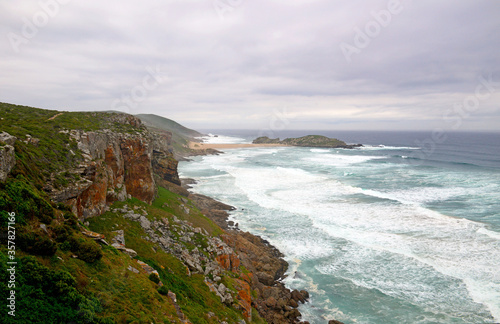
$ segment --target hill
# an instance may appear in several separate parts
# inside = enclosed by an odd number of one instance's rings
[[[192,152],[188,147],[188,143],[191,141],[195,142],[200,140],[195,139],[204,135],[196,131],[188,128],[170,119],[152,114],[139,114],[135,116],[137,116],[145,125],[153,130],[167,131],[172,133],[172,145],[174,152],[176,158],[178,159],[190,154]]]

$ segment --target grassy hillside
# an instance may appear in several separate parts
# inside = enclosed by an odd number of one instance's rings
[[[243,318],[242,311],[236,304],[223,303],[204,281],[208,278],[200,273],[191,272],[179,257],[179,253],[191,254],[196,253],[205,257],[207,264],[214,261],[214,255],[204,250],[224,232],[201,213],[189,200],[163,188],[158,188],[158,195],[151,206],[134,198],[116,202],[103,214],[83,221],[77,218],[65,204],[53,202],[43,188],[47,178],[54,174],[60,175],[61,185],[65,186],[79,180],[71,172],[65,175],[63,171],[78,165],[83,159],[75,140],[61,130],[100,130],[105,129],[128,134],[147,132],[144,128],[120,122],[126,115],[114,113],[80,112],[62,112],[0,103],[0,132],[5,131],[19,139],[14,144],[17,163],[6,181],[0,183],[0,276],[0,298],[5,301],[15,290],[16,302],[16,317],[7,315],[8,308],[2,307],[1,323],[189,323],[239,323]],[[222,272],[219,279],[236,299],[238,292],[234,289],[239,270]],[[126,248],[135,251],[130,255],[111,245],[122,230]],[[17,262],[15,279],[10,287],[9,261]],[[156,237],[168,238],[168,246],[160,244]],[[254,314],[253,323],[262,323],[258,315]],[[27,135],[36,138],[35,142],[25,141]],[[133,219],[129,215],[137,215],[141,218]]]
[[[187,147],[189,141],[193,141],[197,137],[203,136],[203,134],[191,129],[187,128],[180,124],[170,119],[152,114],[140,114],[136,116],[142,120],[145,125],[151,128],[156,129],[168,131],[172,133],[172,145],[177,156],[183,155],[187,155],[190,151]]]
[[[202,136],[203,134],[191,129],[187,128],[180,124],[170,119],[152,114],[140,114],[135,116],[139,117],[146,125],[147,125],[177,133],[179,135],[190,138]]]

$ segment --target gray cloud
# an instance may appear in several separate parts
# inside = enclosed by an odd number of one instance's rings
[[[292,117],[289,128],[384,129],[429,129],[448,126],[442,115],[474,94],[482,76],[500,82],[499,64],[500,2],[493,0],[462,2],[447,0],[441,2],[400,0],[398,14],[390,14],[390,22],[376,29],[376,15],[398,0],[354,1],[300,0],[292,1],[235,1],[213,0],[171,1],[149,0],[139,2],[114,0],[103,2],[91,1],[27,0],[22,2],[4,1],[0,4],[0,54],[3,58],[0,62],[0,100],[39,107],[69,110],[107,110],[117,106],[128,113],[153,113],[171,118],[194,128],[257,128],[266,124],[275,109],[286,109]],[[500,129],[500,84],[496,83],[490,96],[484,97],[463,122],[461,129]],[[342,44],[355,45],[356,29],[372,34],[368,44],[350,56],[350,63],[341,49]],[[26,38],[27,22],[43,18],[44,10],[39,3],[58,3],[53,15]],[[161,81],[145,90],[140,88],[152,69],[161,68]],[[214,3],[227,3],[222,20]],[[12,34],[23,40],[16,51],[12,45]],[[116,100],[137,99],[128,105],[116,105]]]

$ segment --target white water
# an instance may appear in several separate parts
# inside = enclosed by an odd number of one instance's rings
[[[500,235],[496,227],[478,219],[498,219],[489,207],[499,191],[500,175],[476,171],[473,181],[469,181],[471,174],[439,169],[432,170],[394,162],[389,155],[369,153],[383,151],[399,151],[408,153],[414,147],[408,146],[403,148],[373,147],[356,151],[317,149],[288,148],[229,150],[224,155],[204,157],[181,165],[181,176],[196,178],[199,182],[193,190],[212,196],[238,208],[231,217],[241,228],[262,236],[280,249],[290,264],[289,276],[285,281],[290,287],[309,290],[312,296],[311,302],[300,308],[305,320],[315,323],[324,323],[327,318],[334,318],[349,323],[482,323],[500,321]],[[480,210],[474,206],[478,202],[486,206]]]

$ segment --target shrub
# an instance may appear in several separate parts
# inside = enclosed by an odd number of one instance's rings
[[[0,184],[0,208],[2,211],[2,226],[5,226],[5,215],[7,211],[16,213],[16,220],[18,224],[26,224],[26,218],[30,219],[37,218],[44,223],[49,224],[52,220],[54,216],[54,212],[50,204],[46,201],[37,193],[35,188],[29,184],[23,176],[19,176],[15,179],[8,179],[5,184]]]
[[[19,285],[16,285],[16,293],[18,297],[15,318],[10,316],[4,316],[0,322],[7,324],[24,323],[38,323],[42,324],[63,323],[90,323],[111,324],[115,322],[108,318],[99,318],[96,314],[102,312],[102,305],[94,296],[85,296],[76,289],[76,281],[66,270],[52,270],[43,265],[33,256],[19,258],[19,271],[15,273]],[[7,256],[0,251],[0,298],[5,301],[9,290],[7,286],[9,273],[7,271]]]
[[[160,282],[160,278],[155,273],[151,273],[149,276],[149,280],[150,280],[155,283],[158,284]]]
[[[165,286],[160,286],[162,287],[158,288],[158,292],[161,294],[166,296],[166,294],[167,296],[169,291],[168,288]]]
[[[79,237],[74,235],[68,239],[71,247],[71,251],[75,253],[79,258],[88,263],[92,263],[97,261],[102,258],[102,252],[100,247],[97,243],[92,240]]]
[[[49,238],[46,234],[40,231],[19,231],[17,238],[17,243],[20,249],[32,254],[44,256],[51,256],[55,254],[57,247],[56,243]]]
[[[68,225],[64,224],[65,225],[58,225],[52,228],[56,236],[56,241],[61,243],[67,240],[73,231],[72,230]]]
[[[76,229],[78,228],[78,222],[77,218],[73,213],[69,212],[65,212],[63,215],[66,224],[70,226],[71,228]]]

